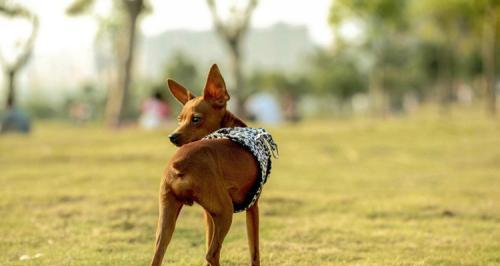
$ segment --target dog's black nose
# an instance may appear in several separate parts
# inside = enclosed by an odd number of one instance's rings
[[[169,138],[172,143],[176,145],[178,144],[179,136],[179,134],[178,133],[174,133],[170,135],[169,134]]]

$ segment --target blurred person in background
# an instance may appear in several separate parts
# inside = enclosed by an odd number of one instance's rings
[[[162,95],[160,92],[156,91],[147,99],[143,102],[141,110],[141,115],[139,119],[139,123],[142,128],[149,129],[155,129],[161,127],[166,121],[170,113],[170,109],[168,105],[164,100]]]
[[[0,133],[14,132],[21,133],[29,133],[31,129],[31,123],[29,118],[27,114],[22,110],[16,107],[11,108],[6,110],[4,114],[0,114]]]
[[[277,124],[283,121],[280,107],[278,102],[272,94],[263,92],[252,95],[246,102],[245,107],[246,111],[248,114],[254,121],[267,124]]]

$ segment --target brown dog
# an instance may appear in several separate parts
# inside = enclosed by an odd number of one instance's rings
[[[189,91],[173,80],[168,80],[168,85],[174,97],[184,105],[179,118],[179,126],[169,137],[172,143],[180,147],[169,162],[162,179],[160,187],[159,204],[159,219],[157,228],[155,252],[151,265],[160,266],[164,255],[173,233],[177,217],[184,204],[191,205],[195,202],[202,206],[205,210],[206,232],[206,245],[207,249],[206,258],[208,265],[219,265],[219,260],[222,243],[231,225],[233,213],[233,204],[238,204],[243,202],[252,186],[256,181],[258,173],[258,165],[252,154],[241,146],[227,139],[217,139],[197,141],[220,128],[229,127],[246,127],[245,123],[226,110],[226,103],[229,99],[225,84],[217,65],[213,65],[210,70],[202,97],[194,97]],[[246,212],[247,231],[252,265],[260,265],[259,254],[259,220],[258,205],[256,201]]]

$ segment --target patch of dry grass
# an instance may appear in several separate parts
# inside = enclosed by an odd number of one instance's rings
[[[280,148],[281,159],[274,161],[273,171],[261,199],[261,252],[263,265],[500,265],[500,123],[486,120],[472,112],[441,117],[422,115],[404,119],[307,122],[301,124],[270,128]],[[175,148],[167,142],[167,131],[149,132],[132,129],[113,132],[95,127],[77,127],[59,124],[39,123],[31,136],[0,136],[0,265],[147,265],[152,254],[157,213],[157,194],[160,175],[167,160]],[[184,207],[178,222],[173,240],[167,252],[166,263],[174,265],[202,265],[204,256],[204,232],[201,207]],[[248,259],[244,215],[238,214],[235,219],[222,251],[222,265],[247,265]]]

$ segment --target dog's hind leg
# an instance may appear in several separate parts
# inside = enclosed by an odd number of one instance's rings
[[[248,241],[251,259],[251,266],[260,266],[259,241],[259,216],[258,201],[256,201],[253,206],[249,208],[246,212],[246,217],[247,231]]]
[[[150,266],[160,266],[162,262],[166,249],[172,237],[175,228],[175,224],[180,211],[183,205],[170,191],[164,190],[160,191],[159,208],[159,218],[157,227],[156,238],[155,253]]]
[[[227,194],[223,196],[222,195],[216,199],[212,198],[210,202],[199,202],[210,214],[212,218],[213,222],[213,230],[212,239],[207,250],[206,259],[209,266],[219,266],[220,250],[221,250],[223,241],[229,230],[232,222],[233,211],[233,207],[231,198]]]
[[[212,218],[209,212],[205,210],[204,213],[205,224],[206,234],[206,251],[208,252],[209,247],[211,242],[213,238],[214,227]]]

